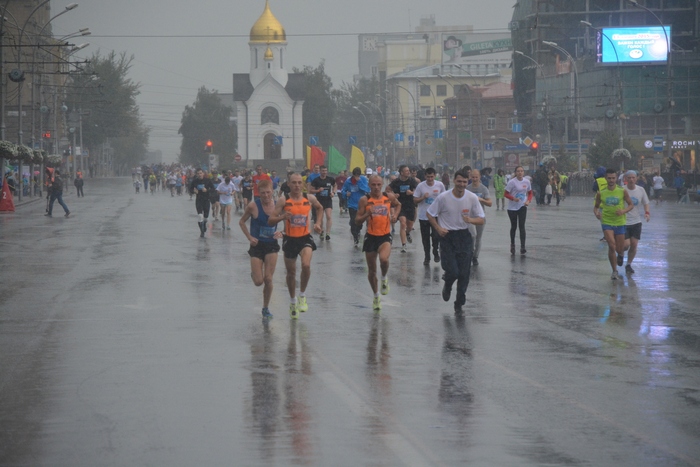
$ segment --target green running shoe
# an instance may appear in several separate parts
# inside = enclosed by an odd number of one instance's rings
[[[381,310],[381,302],[380,297],[376,296],[378,297],[374,297],[373,302],[373,310],[377,312]]]
[[[383,295],[387,295],[389,292],[389,286],[388,279],[385,279],[381,281],[381,294]]]
[[[306,297],[301,296],[297,298],[297,307],[298,311],[302,312],[306,312],[308,309],[307,300],[306,302]]]

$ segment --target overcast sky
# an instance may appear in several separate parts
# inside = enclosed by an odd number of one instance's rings
[[[138,101],[144,121],[151,129],[150,150],[162,149],[165,161],[176,161],[181,140],[177,132],[184,106],[193,103],[198,89],[202,86],[224,93],[232,93],[232,73],[247,73],[249,69],[248,35],[252,26],[264,9],[265,0],[98,0],[82,1],[80,7],[56,19],[52,24],[55,36],[62,36],[88,26],[93,35],[75,40],[75,44],[88,42],[92,45],[76,55],[86,57],[97,51],[104,55],[112,50],[135,55],[130,78],[142,86]],[[332,78],[334,87],[339,87],[343,81],[350,82],[358,70],[357,35],[361,33],[388,32],[412,32],[422,16],[434,15],[438,26],[473,25],[475,30],[505,30],[512,15],[514,0],[434,0],[430,1],[408,0],[270,0],[271,10],[285,28],[287,35],[287,63],[289,67],[316,66],[325,59],[327,74]],[[70,0],[61,1],[52,0],[52,14],[59,13]]]

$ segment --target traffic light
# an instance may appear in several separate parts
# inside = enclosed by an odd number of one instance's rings
[[[213,149],[213,144],[211,140],[208,140],[206,143],[205,148],[205,152],[212,153]]]
[[[537,157],[539,148],[539,143],[536,141],[535,141],[531,143],[530,148],[530,155]]]
[[[51,137],[51,132],[49,131],[43,133],[43,138],[48,139],[52,138]]]

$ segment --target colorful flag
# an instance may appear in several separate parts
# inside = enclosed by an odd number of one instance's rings
[[[351,152],[350,167],[352,171],[356,167],[360,167],[363,174],[366,169],[365,158],[363,152],[357,147],[353,145]]]
[[[338,174],[347,169],[347,160],[334,146],[330,146],[328,154],[328,169],[330,173],[334,174]]]
[[[306,168],[311,168],[311,148],[310,146],[306,146]]]
[[[312,169],[314,165],[318,164],[319,165],[325,165],[326,152],[322,151],[320,147],[316,146],[311,146],[310,151],[310,162],[308,168]]]

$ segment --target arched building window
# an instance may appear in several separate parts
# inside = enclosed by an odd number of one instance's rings
[[[279,124],[279,112],[273,107],[265,107],[261,113],[261,124],[266,124],[270,123],[275,124]]]

